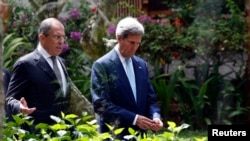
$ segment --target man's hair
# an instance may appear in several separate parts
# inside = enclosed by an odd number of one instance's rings
[[[53,23],[56,21],[60,23],[61,23],[58,19],[54,18],[49,18],[45,19],[41,22],[38,30],[38,34],[43,34],[47,36],[49,33],[50,28],[51,28]]]
[[[125,38],[129,35],[143,35],[144,33],[144,28],[142,24],[135,18],[131,17],[127,17],[123,19],[119,21],[119,22],[116,29],[116,36],[119,35],[123,38]]]
[[[50,29],[52,25],[52,20],[48,19],[46,19],[42,21],[40,25],[38,30],[38,34],[41,34],[48,35]]]

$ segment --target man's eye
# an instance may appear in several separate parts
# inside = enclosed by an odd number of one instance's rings
[[[130,41],[130,44],[133,45],[139,45],[141,43],[137,43],[133,41]]]

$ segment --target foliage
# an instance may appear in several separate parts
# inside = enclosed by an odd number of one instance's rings
[[[147,15],[141,15],[137,18],[145,26],[145,34],[138,50],[137,54],[148,60],[156,68],[161,68],[171,63],[173,59],[180,59],[184,61],[187,61],[193,58],[197,55],[201,55],[214,57],[225,52],[246,52],[247,32],[247,25],[246,18],[243,11],[239,7],[233,0],[227,0],[218,2],[216,1],[207,1],[209,0],[202,1],[196,0],[198,1],[178,1],[173,3],[169,6],[173,6],[173,14],[167,17],[159,16],[155,18]],[[111,23],[108,29],[108,38],[114,38],[115,28],[115,23]],[[155,76],[162,74],[155,68]],[[206,10],[210,8],[210,11]]]
[[[12,70],[13,65],[15,62],[19,57],[20,56],[27,53],[32,50],[31,43],[26,39],[21,37],[17,38],[14,37],[14,33],[6,36],[3,40],[3,51],[4,49],[3,57],[4,67],[10,69],[8,70]],[[25,48],[21,48],[23,47],[27,47],[27,49]]]
[[[3,141],[31,140],[36,141],[41,141],[46,140],[53,141],[58,140],[83,141],[100,141],[105,139],[109,139],[113,141],[118,141],[116,137],[124,128],[115,129],[109,124],[110,132],[102,133],[97,132],[98,126],[96,122],[93,117],[88,115],[87,113],[83,113],[81,118],[73,114],[64,115],[66,114],[62,113],[61,112],[62,118],[53,116],[50,117],[56,122],[52,126],[45,123],[40,123],[34,127],[40,132],[35,133],[31,133],[21,128],[20,129],[21,125],[26,124],[32,126],[33,122],[29,116],[21,114],[13,115],[13,120],[5,122],[3,126],[4,126],[3,133],[4,134]],[[188,141],[186,140],[193,141],[200,139],[207,140],[207,137],[203,136],[199,137],[192,135],[184,138],[179,135],[181,131],[189,127],[188,123],[177,126],[174,122],[168,121],[168,127],[166,131],[161,132],[157,133],[149,131],[149,135],[144,138],[140,138],[142,137],[136,135],[137,132],[132,129],[129,129],[131,134],[126,136],[127,139],[135,139],[139,141],[151,140],[154,141]]]
[[[162,111],[162,117],[165,124],[165,121],[167,121],[169,113],[171,101],[173,100],[176,93],[175,91],[178,80],[181,74],[180,75],[180,71],[177,70],[173,75],[169,76],[168,76],[165,74],[161,75],[156,78],[152,80],[152,83],[154,87],[158,98],[160,102],[160,104]],[[168,81],[167,82],[168,77],[170,77]]]
[[[195,10],[193,19],[190,23],[186,23],[187,27],[181,28],[179,35],[176,38],[176,44],[181,46],[185,45],[189,45],[189,47],[193,48],[196,54],[203,55],[209,55],[213,56],[227,51],[246,51],[247,31],[247,24],[245,16],[242,10],[240,10],[238,6],[231,0],[226,0],[225,3],[222,2],[214,6],[213,7],[214,3],[211,1],[198,2],[191,8]],[[219,9],[223,8],[223,4],[225,5],[226,9],[222,12],[219,11]],[[205,10],[209,7],[211,7],[211,12]],[[180,12],[182,16],[184,12]]]
[[[159,77],[158,79],[152,81],[155,89],[157,93],[162,106],[163,114],[163,118],[165,122],[169,118],[169,110],[172,99],[176,100],[180,107],[181,111],[182,122],[190,123],[193,129],[206,129],[207,125],[212,124],[238,124],[244,122],[239,120],[247,111],[247,108],[244,107],[244,102],[241,90],[245,80],[240,77],[236,77],[236,78],[232,80],[224,79],[230,74],[234,73],[238,76],[237,72],[228,72],[228,73],[223,75],[219,73],[218,68],[218,64],[212,65],[212,71],[208,63],[197,66],[194,80],[186,77],[184,71],[185,66],[180,66],[176,68],[174,72],[171,76],[165,77]]]
[[[12,36],[17,37],[22,37],[27,38],[28,41],[34,44],[37,44],[37,32],[39,20],[34,14],[37,9],[32,8],[34,7],[29,7],[25,6],[25,4],[19,1],[11,0],[7,0],[8,10],[8,18],[3,24],[5,28],[4,34],[7,36],[9,34],[15,34]]]
[[[173,53],[177,51],[178,50],[177,48],[173,48],[173,44],[172,40],[174,34],[175,35],[176,34],[176,30],[174,26],[173,24],[172,26],[170,19],[166,18],[162,19],[154,19],[148,16],[144,15],[143,15],[138,18],[138,19],[145,27],[145,34],[142,41],[138,52],[137,53],[144,58],[148,58],[155,67],[161,67],[161,65],[168,63],[170,63],[173,59],[174,58]],[[161,64],[156,64],[156,62],[160,63]]]

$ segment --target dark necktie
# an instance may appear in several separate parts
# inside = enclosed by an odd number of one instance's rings
[[[63,88],[62,83],[62,77],[59,69],[57,63],[56,57],[55,56],[51,56],[52,62],[53,62],[53,66],[54,74],[55,72],[59,85],[60,83],[61,88]]]
[[[127,74],[130,84],[130,85],[131,86],[134,96],[136,102],[136,87],[135,78],[132,67],[131,68],[132,65],[130,59],[125,59],[126,65]]]

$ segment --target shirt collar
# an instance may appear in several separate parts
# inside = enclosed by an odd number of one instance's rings
[[[119,50],[119,44],[117,44],[114,48],[118,55],[121,61],[121,62],[125,62],[126,57],[125,59],[121,54]]]
[[[47,59],[51,57],[51,55],[42,47],[40,43],[39,43],[37,47],[38,52],[45,58]]]

